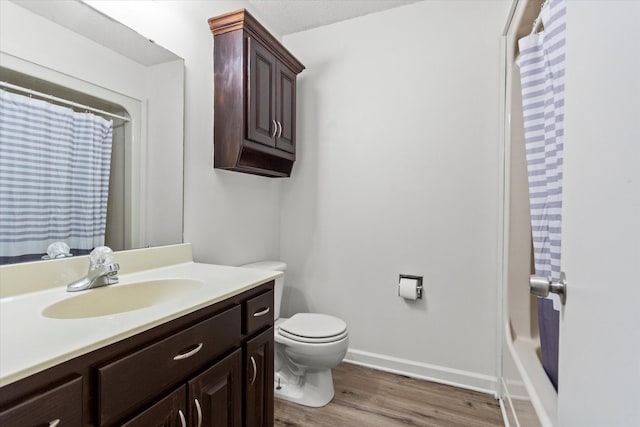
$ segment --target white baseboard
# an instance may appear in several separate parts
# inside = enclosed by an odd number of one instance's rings
[[[513,420],[515,424],[515,427],[519,427],[518,418],[514,408],[513,403],[504,379],[502,379],[503,395],[501,399],[501,408],[504,422],[506,427],[510,427],[511,423],[510,420]]]
[[[495,397],[498,383],[496,377],[450,368],[434,365],[388,356],[352,349],[349,349],[344,360],[346,362],[396,374],[404,375],[409,377],[431,381],[462,388],[494,395]]]
[[[522,381],[512,380],[503,380],[502,381],[504,394],[511,396],[509,397],[516,400],[530,400],[525,386]]]
[[[505,427],[511,427],[510,420],[507,414],[507,410],[505,406],[505,403],[503,398],[499,398],[499,403],[503,420]]]

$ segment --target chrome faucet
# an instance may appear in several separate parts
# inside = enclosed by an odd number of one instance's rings
[[[113,261],[113,252],[109,247],[103,246],[94,249],[89,256],[90,264],[87,275],[67,285],[67,292],[73,292],[80,291],[108,285],[119,283],[118,273],[119,269],[119,264]]]

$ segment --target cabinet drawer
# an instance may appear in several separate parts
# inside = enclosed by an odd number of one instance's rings
[[[269,291],[249,299],[244,302],[244,333],[248,335],[266,326],[273,325],[274,321],[274,292],[270,289]]]
[[[78,377],[74,379],[56,387],[46,389],[9,409],[0,413],[0,426],[5,427],[31,427],[56,425],[73,427],[82,425],[82,379]]]
[[[99,384],[99,417],[100,425],[109,425],[129,415],[140,406],[149,402],[159,395],[202,368],[209,365],[214,358],[238,345],[240,340],[241,308],[237,306],[168,337],[145,348],[98,368],[97,373]]]

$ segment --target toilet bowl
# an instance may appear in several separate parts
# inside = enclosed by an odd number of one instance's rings
[[[274,295],[274,306],[275,326],[274,330],[275,358],[274,393],[276,397],[306,406],[317,407],[324,406],[330,402],[335,394],[331,369],[338,365],[345,357],[348,347],[348,334],[346,322],[336,317],[318,313],[298,313],[288,318],[279,318],[284,277],[275,280]],[[286,264],[282,262],[265,261],[246,265],[242,267],[281,271],[286,271]]]

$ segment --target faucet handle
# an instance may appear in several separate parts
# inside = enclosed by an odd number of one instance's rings
[[[104,265],[113,264],[113,253],[112,249],[106,246],[100,246],[93,249],[89,256],[90,264],[90,269],[94,269]]]

